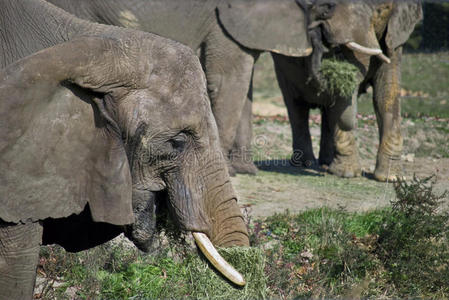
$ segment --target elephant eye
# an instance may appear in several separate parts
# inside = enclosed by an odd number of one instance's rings
[[[179,153],[183,152],[186,146],[188,139],[187,135],[183,132],[181,132],[181,133],[170,139],[169,142],[171,145],[174,151],[178,152]]]

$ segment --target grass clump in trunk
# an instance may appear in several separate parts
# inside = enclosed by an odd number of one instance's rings
[[[348,62],[330,58],[328,59],[323,59],[321,66],[320,72],[322,80],[321,92],[328,92],[331,96],[339,96],[345,98],[351,97],[355,90],[358,84],[357,79],[357,73],[358,71],[356,67]]]

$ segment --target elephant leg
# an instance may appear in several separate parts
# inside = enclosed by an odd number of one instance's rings
[[[277,79],[286,105],[292,131],[293,149],[293,153],[289,162],[294,166],[303,166],[310,167],[315,166],[316,160],[313,151],[312,142],[309,127],[309,111],[312,106],[303,100],[303,92],[300,91],[302,87],[297,85],[298,82],[305,82],[307,78],[305,65],[305,61],[301,59],[294,60],[285,56],[272,53],[272,55]]]
[[[379,146],[377,155],[376,166],[374,173],[374,178],[380,181],[395,181],[401,172],[400,161],[403,145],[403,139],[401,133],[400,96],[399,98],[400,80],[400,67],[402,52],[402,48],[394,49],[389,54],[391,60],[391,64],[382,64],[376,73],[373,84],[373,99],[379,130]]]
[[[328,170],[329,172],[338,176],[347,178],[356,177],[361,175],[361,168],[357,145],[355,138],[352,131],[344,131],[336,124],[334,127],[334,141],[335,149],[333,161],[330,165]]]
[[[203,61],[206,75],[209,95],[212,109],[217,125],[224,157],[228,159],[233,146],[237,131],[249,88],[255,58],[255,54],[241,47],[225,34],[219,25],[217,24],[208,35],[202,47]],[[228,164],[230,174],[234,173],[232,166]]]
[[[39,252],[43,229],[39,223],[16,224],[8,224],[0,222],[0,299],[4,299],[19,300],[32,298],[36,275],[36,269],[39,257]]]
[[[309,116],[310,106],[304,101],[293,100],[293,99],[284,97],[284,99],[288,108],[288,113],[292,130],[293,148],[293,153],[289,162],[294,166],[312,167],[316,165],[316,159],[313,153],[313,149],[309,126]]]
[[[322,109],[321,114],[322,114],[321,129],[320,145],[319,158],[319,164],[327,170],[333,160],[335,151],[334,138],[334,131],[330,128],[328,112],[326,109]]]
[[[323,119],[323,123],[328,125],[327,132],[328,141],[333,141],[333,157],[328,169],[329,172],[338,176],[347,178],[356,177],[361,175],[361,168],[357,145],[354,135],[352,131],[354,129],[356,121],[357,99],[357,92],[353,93],[352,98],[346,99],[337,99],[335,105],[329,108],[326,108],[325,118]],[[320,160],[330,159],[327,155],[331,152],[324,149],[323,158],[321,158],[321,149],[320,152]]]
[[[253,162],[252,155],[252,148],[251,144],[252,140],[252,81],[248,92],[248,96],[245,102],[244,106],[238,127],[231,154],[231,162],[232,166],[237,173],[246,174],[256,174],[258,170]]]

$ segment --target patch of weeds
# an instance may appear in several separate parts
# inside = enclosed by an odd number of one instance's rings
[[[440,119],[429,117],[409,119],[403,122],[404,134],[405,137],[404,142],[405,147],[409,153],[414,153],[418,157],[432,157],[434,158],[449,157],[449,141],[447,137],[449,130],[447,126],[448,119]]]
[[[219,249],[219,253],[244,276],[248,284],[243,287],[236,287],[223,278],[201,255],[191,253],[184,257],[182,261],[177,262],[170,258],[161,256],[155,257],[143,257],[118,272],[99,271],[98,276],[101,283],[101,290],[100,294],[102,298],[113,299],[134,298],[165,299],[169,298],[198,299],[261,299],[266,297],[266,281],[264,273],[264,256],[261,250],[256,248],[247,248],[235,247],[233,248]]]
[[[379,263],[366,248],[370,248],[374,239],[368,234],[383,212],[379,211],[372,213],[365,218],[361,215],[348,213],[340,210],[332,210],[324,208],[305,211],[297,215],[293,215],[288,212],[274,215],[262,221],[255,222],[252,238],[260,247],[265,248],[267,257],[266,269],[271,296],[285,298],[336,297],[352,292],[354,287],[362,284],[369,275],[375,272]],[[364,236],[357,236],[354,231],[359,231]]]
[[[324,80],[323,92],[328,92],[331,96],[351,97],[355,90],[358,84],[357,79],[357,74],[358,70],[355,66],[347,62],[334,59],[323,59],[321,67],[320,72]]]
[[[38,268],[38,277],[37,294],[35,298],[49,299],[60,298],[67,298],[69,294],[73,297],[83,299],[98,297],[102,284],[97,275],[100,270],[105,270],[109,272],[116,272],[126,268],[136,260],[139,255],[137,249],[116,241],[107,243],[89,250],[76,253],[70,253],[65,251],[62,247],[56,245],[41,247],[40,258]]]
[[[254,86],[254,99],[256,102],[261,101],[267,101],[273,98],[280,97],[281,95],[280,89],[279,89],[275,73],[272,59],[270,54],[264,52],[259,58],[256,63],[254,69],[254,76],[253,80]]]
[[[447,192],[437,196],[433,191],[432,177],[421,179],[415,178],[410,182],[400,181],[395,184],[396,200],[392,201],[390,207],[365,213],[353,213],[325,208],[309,210],[296,215],[287,212],[255,221],[251,228],[251,242],[265,250],[267,258],[265,272],[268,277],[269,296],[286,299],[297,298],[366,298],[374,297],[405,298],[421,297],[438,299],[447,297],[449,290],[449,214],[441,211],[442,200],[447,196]]]
[[[40,273],[52,278],[45,288],[43,293],[39,293],[38,297],[45,299],[51,298],[102,299],[207,299],[260,299],[265,298],[267,293],[266,278],[264,274],[265,258],[263,251],[257,248],[246,248],[238,247],[222,249],[218,249],[219,253],[244,276],[247,283],[244,287],[238,287],[233,285],[213,268],[200,253],[192,251],[188,252],[185,245],[175,241],[170,240],[168,245],[154,255],[145,255],[135,249],[119,245],[112,246],[107,244],[75,254],[65,252],[62,248],[55,246],[45,248],[41,254],[41,263],[45,260],[52,262],[40,265]]]
[[[447,191],[441,195],[434,195],[433,190],[432,176],[427,178],[421,179],[414,177],[412,181],[408,182],[400,180],[395,185],[397,200],[392,202],[392,213],[391,217],[383,221],[383,226],[379,233],[378,245],[376,252],[389,273],[389,279],[398,290],[398,296],[403,297],[429,296],[436,297],[449,294],[449,214],[445,212],[439,212],[442,201],[447,195]]]
[[[184,282],[183,275],[185,272],[184,266],[175,262],[172,258],[148,259],[141,257],[136,261],[129,265],[125,268],[116,272],[109,272],[105,270],[101,270],[97,274],[98,279],[101,283],[101,288],[99,293],[102,298],[110,299],[145,298],[153,299],[157,298],[175,296],[182,296],[186,294],[186,283]]]

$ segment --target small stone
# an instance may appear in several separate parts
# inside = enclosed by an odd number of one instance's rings
[[[308,250],[303,251],[300,255],[301,255],[301,257],[309,259],[312,259],[313,258],[313,254]]]
[[[402,161],[403,160],[407,162],[414,162],[415,154],[413,153],[409,153],[405,155],[402,155],[401,159],[402,157]]]

